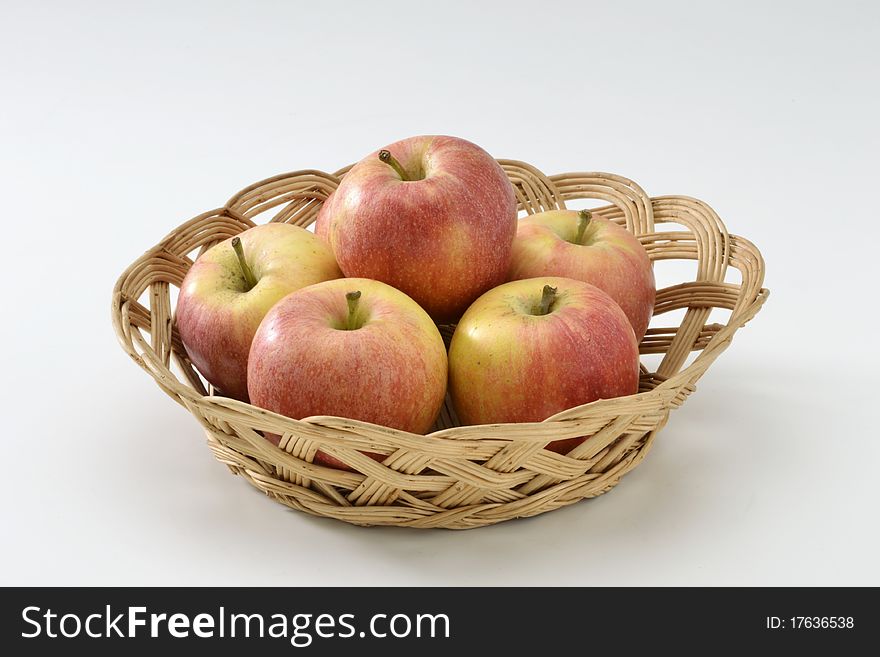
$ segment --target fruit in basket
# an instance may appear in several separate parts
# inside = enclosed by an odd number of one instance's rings
[[[511,261],[511,279],[524,279],[542,276],[560,276],[583,281],[599,287],[620,305],[630,322],[639,341],[643,338],[652,315],[656,292],[652,265],[645,249],[634,235],[615,223],[589,211],[553,210],[532,215],[519,221]]]
[[[423,309],[404,293],[384,283],[368,279],[350,278],[325,282],[307,287],[285,297],[270,310],[259,326],[250,351],[248,370],[248,388],[253,405],[297,419],[318,415],[334,415],[387,426],[414,433],[425,433],[434,423],[445,397],[447,378],[447,357],[443,341],[437,327]],[[318,450],[314,462],[344,469],[350,468],[333,456]],[[369,453],[379,461],[385,456]]]
[[[272,223],[249,229],[212,247],[200,256],[192,266],[181,284],[176,313],[176,320],[181,339],[192,362],[201,373],[221,394],[241,400],[247,400],[247,359],[253,337],[263,317],[278,300],[295,290],[312,284],[342,276],[331,251],[324,242],[305,229],[286,224]]]
[[[485,424],[541,421],[563,410],[593,401],[637,393],[639,377],[639,354],[634,332],[621,308],[604,291],[581,281],[557,277],[541,277],[510,282],[493,289],[481,296],[463,315],[452,338],[449,353],[450,394],[459,418],[463,424]],[[548,449],[565,453],[584,440],[576,438],[551,442]]]
[[[420,136],[401,140],[367,156],[350,170],[320,210],[315,232],[328,240],[345,275],[384,281],[408,294],[438,322],[454,321],[483,292],[507,280],[511,248],[516,229],[516,203],[513,187],[500,165],[485,151],[467,140],[445,136]]]

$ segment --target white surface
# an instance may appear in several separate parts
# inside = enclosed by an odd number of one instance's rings
[[[877,509],[880,495],[875,394],[877,367],[876,208],[880,18],[877,3],[530,3],[311,3],[75,3],[7,3],[0,35],[5,300],[2,321],[4,472],[0,482],[0,584],[880,584]],[[523,158],[546,171],[603,170],[628,175],[652,194],[686,193],[708,201],[734,231],[756,241],[768,261],[769,303],[702,380],[696,393],[672,418],[645,462],[608,495],[543,516],[469,532],[366,530],[299,514],[267,500],[213,459],[195,422],[131,362],[116,345],[108,315],[111,286],[125,266],[184,219],[215,206],[252,181],[283,171],[312,167],[333,170],[394,139],[433,131],[468,137],[499,157]]]

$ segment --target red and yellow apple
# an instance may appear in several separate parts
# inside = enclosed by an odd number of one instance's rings
[[[347,174],[319,212],[315,233],[327,239],[345,276],[377,279],[400,289],[422,306],[439,323],[454,321],[483,292],[507,280],[512,242],[516,231],[516,203],[513,188],[502,168],[488,153],[469,141],[447,136],[419,136],[396,142],[358,162]]]
[[[449,380],[451,397],[462,424],[538,422],[566,409],[593,401],[637,393],[639,377],[639,353],[633,329],[620,307],[603,291],[584,282],[558,277],[541,277],[510,282],[486,292],[463,315],[454,332],[449,351]],[[548,449],[565,453],[585,439],[576,438],[549,443]]]
[[[181,339],[192,362],[201,373],[221,394],[241,400],[247,400],[247,359],[253,337],[263,317],[277,301],[291,292],[305,286],[342,276],[331,251],[324,242],[305,229],[286,224],[271,223],[252,228],[209,249],[197,259],[182,282],[177,306],[176,321]]]
[[[350,278],[324,282],[304,288],[285,297],[268,312],[254,336],[248,363],[248,388],[252,404],[296,419],[319,415],[340,416],[421,434],[431,428],[445,398],[448,365],[444,344],[437,327],[422,308],[401,291],[375,280]],[[314,462],[348,470],[343,461],[318,450]],[[379,461],[385,456],[368,453]]]
[[[589,211],[553,210],[532,215],[519,221],[511,261],[510,278],[514,280],[545,276],[559,276],[583,281],[599,287],[618,303],[628,318],[639,341],[643,338],[652,315],[656,292],[652,265],[646,251],[635,236],[617,224]]]

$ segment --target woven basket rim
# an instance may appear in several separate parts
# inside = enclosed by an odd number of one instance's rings
[[[356,420],[342,416],[320,415],[296,419],[227,397],[212,395],[203,395],[178,381],[176,376],[161,361],[150,362],[151,366],[159,368],[179,384],[180,390],[176,390],[179,395],[230,408],[240,408],[272,418],[278,424],[289,426],[294,432],[298,423],[319,424],[324,427],[326,421],[354,422],[394,433],[435,440],[439,438],[454,439],[457,435],[471,432],[475,426],[487,430],[499,429],[505,431],[512,426],[536,428],[549,423],[566,422],[565,416],[572,413],[598,409],[609,410],[623,400],[646,400],[656,398],[670,399],[675,396],[674,389],[694,371],[700,368],[699,359],[706,357],[707,346],[697,359],[652,390],[609,399],[602,399],[565,409],[540,422],[524,423],[498,423],[471,425],[436,430],[426,434],[414,434],[382,425]],[[118,278],[113,289],[111,315],[117,339],[124,350],[139,361],[137,354],[132,352],[123,338],[122,317],[118,310],[124,295],[121,289],[130,272],[151,256],[163,251],[169,242],[173,241],[176,231],[190,223],[197,223],[202,217],[228,212],[228,208],[224,206],[200,214],[174,229],[127,267]],[[750,304],[735,317],[747,321],[756,315],[770,294],[769,288],[761,287]],[[713,336],[709,344],[727,342],[740,327],[731,315],[729,322]],[[318,170],[308,169],[276,175],[248,186],[242,192],[258,188],[267,183],[306,173],[324,174]],[[701,202],[694,197],[665,195],[649,197],[652,201],[675,198]],[[551,176],[557,178],[574,175],[570,172]],[[751,245],[750,241],[738,235],[730,235]],[[156,375],[151,368],[145,367],[151,374]],[[590,175],[603,172],[589,172]],[[762,259],[760,266],[765,267]],[[340,170],[346,171],[350,166]]]

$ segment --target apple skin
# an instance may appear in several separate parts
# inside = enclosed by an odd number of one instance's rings
[[[647,252],[635,236],[622,227],[596,214],[589,221],[581,244],[573,243],[578,232],[579,212],[571,210],[552,210],[532,215],[519,221],[512,254],[510,276],[512,280],[546,276],[560,276],[583,281],[599,287],[620,305],[632,325],[638,341],[643,338],[652,316],[656,293],[654,274]]]
[[[350,278],[324,282],[304,288],[285,297],[270,310],[260,324],[251,346],[248,369],[248,387],[252,404],[297,419],[320,415],[340,416],[421,434],[431,429],[445,398],[448,370],[445,346],[437,327],[423,309],[404,293],[386,284],[373,280]],[[361,291],[355,316],[362,325],[354,330],[345,330],[348,313],[347,293]],[[351,469],[333,456],[317,451],[315,463],[343,469]],[[384,455],[366,453],[380,461]]]
[[[439,324],[454,321],[483,292],[507,280],[512,242],[516,231],[516,202],[513,187],[500,165],[486,151],[466,140],[445,136],[420,136],[401,140],[386,147],[413,180],[402,180],[394,168],[379,159],[377,150],[358,163],[346,174],[335,192],[324,203],[317,219],[315,233],[328,240],[345,276],[378,279],[400,289],[422,306]]]
[[[276,302],[294,290],[322,281],[342,277],[331,251],[324,242],[305,229],[288,224],[270,223],[246,230],[239,235],[246,260],[258,281],[256,286],[249,290],[230,239],[217,244],[201,255],[189,270],[181,285],[176,314],[176,323],[183,343],[192,362],[205,378],[223,395],[247,402],[247,360],[252,339],[263,317]]]
[[[592,285],[571,279],[555,277],[541,277],[510,282],[486,292],[466,311],[457,326],[449,349],[450,393],[460,421],[464,424],[539,422],[563,410],[600,399],[637,393],[639,378],[639,353],[633,330],[622,310],[607,294]],[[532,310],[540,301],[545,284],[557,289],[557,296],[547,315],[534,315]],[[574,438],[550,443],[547,448],[565,454],[585,438]]]

